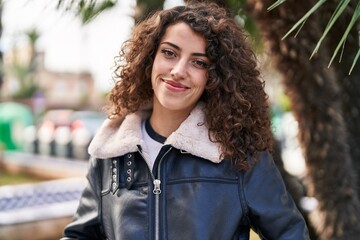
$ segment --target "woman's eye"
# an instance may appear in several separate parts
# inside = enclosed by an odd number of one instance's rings
[[[209,66],[207,62],[200,60],[194,60],[193,62],[195,67],[205,69],[207,69]]]
[[[162,53],[167,57],[174,57],[175,56],[175,52],[172,51],[168,49],[165,49],[161,50],[161,52]]]

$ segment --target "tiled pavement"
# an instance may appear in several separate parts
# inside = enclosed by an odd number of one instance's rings
[[[68,179],[55,180],[31,184],[24,184],[12,186],[4,186],[0,187],[0,226],[50,219],[64,217],[73,215],[77,207],[80,197],[82,191],[85,186],[85,178],[70,178]]]

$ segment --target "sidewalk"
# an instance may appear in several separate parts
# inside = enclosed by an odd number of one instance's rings
[[[12,172],[20,172],[30,174],[37,177],[45,179],[54,179],[74,177],[85,177],[87,171],[88,165],[87,161],[46,156],[30,154],[31,153],[16,152],[9,151],[0,153],[0,168]]]
[[[59,239],[66,224],[70,222],[79,202],[80,197],[86,183],[85,177],[88,165],[88,161],[49,157],[17,152],[0,152],[0,168],[10,172],[25,173],[45,180],[41,182],[13,185],[0,186],[0,239],[5,240],[15,240],[19,239],[36,240]]]
[[[0,239],[5,240],[25,239],[29,240],[48,239],[59,239],[65,226],[70,222],[78,206],[80,197],[86,183],[85,178],[74,178],[46,181],[38,183],[32,183],[16,185],[0,186]],[[36,228],[36,233],[33,232]]]

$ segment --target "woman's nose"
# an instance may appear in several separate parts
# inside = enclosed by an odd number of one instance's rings
[[[171,76],[177,79],[182,79],[186,77],[187,73],[187,66],[186,61],[183,61],[181,60],[177,62],[176,63],[171,70],[170,75],[171,73]]]

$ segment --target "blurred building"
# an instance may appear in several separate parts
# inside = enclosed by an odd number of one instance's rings
[[[94,80],[92,76],[89,72],[80,72],[76,73],[70,72],[58,72],[50,71],[43,69],[37,73],[37,82],[44,95],[45,100],[47,108],[70,108],[77,109],[89,107],[95,107],[96,103],[99,99],[94,85]]]
[[[36,112],[41,112],[42,110],[58,108],[87,109],[97,109],[103,105],[102,93],[96,89],[94,79],[91,73],[85,71],[71,72],[60,72],[46,69],[44,62],[45,53],[35,53],[34,66],[30,66],[31,62],[31,46],[25,45],[15,49],[10,52],[4,54],[4,67],[5,71],[4,82],[1,91],[1,101],[12,100],[24,103],[32,108]],[[30,97],[16,97],[16,93],[20,91],[24,84],[33,84],[36,88],[36,92]]]

